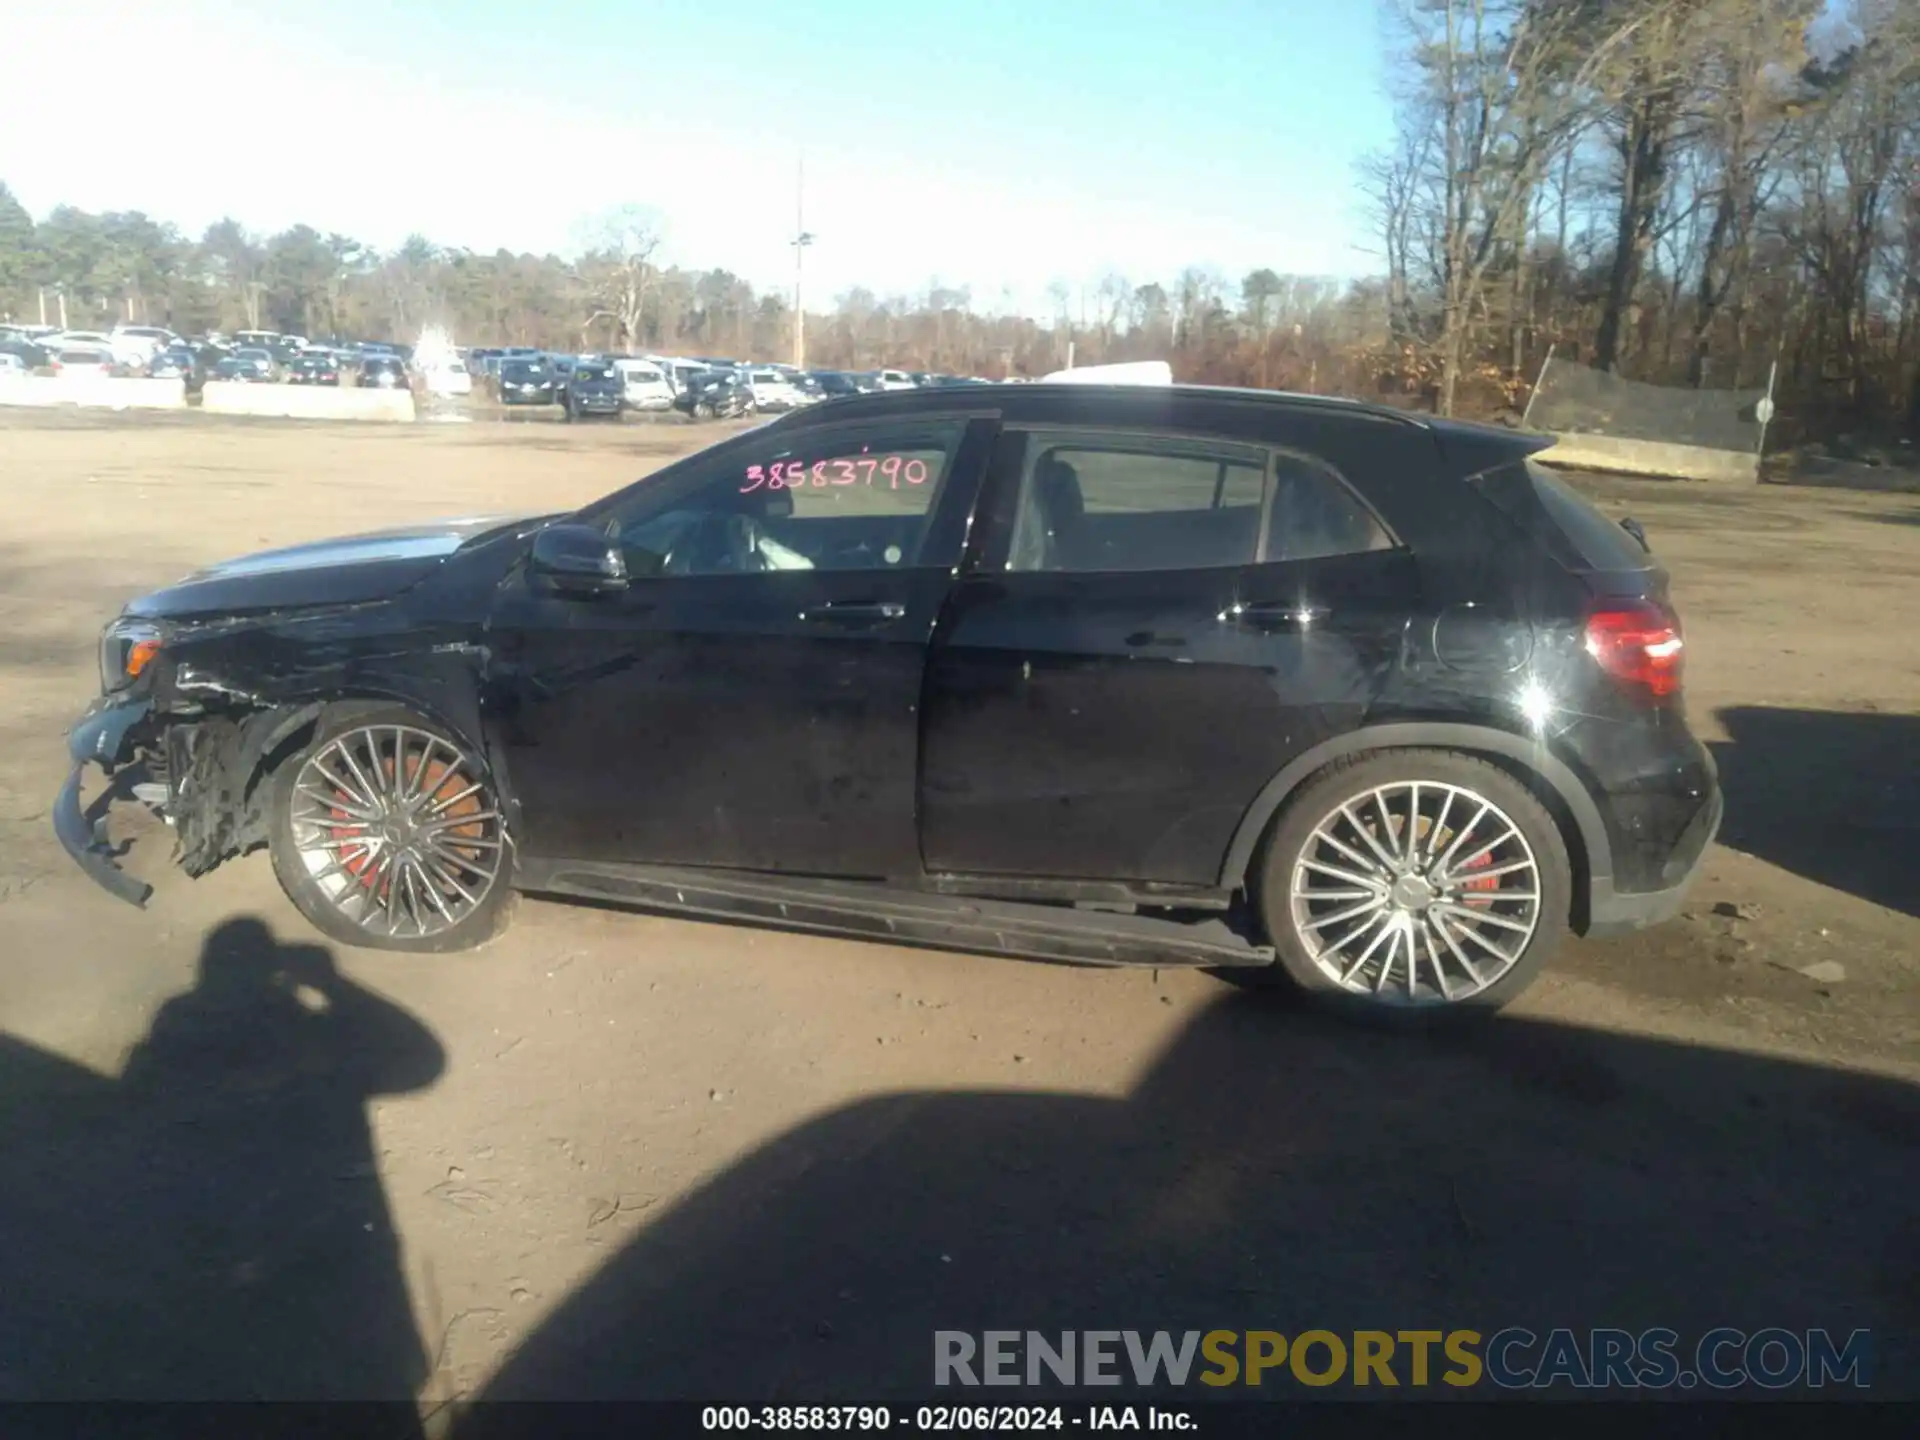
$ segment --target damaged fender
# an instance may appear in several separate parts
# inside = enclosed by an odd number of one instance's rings
[[[393,647],[390,635],[379,653],[330,658],[309,668],[265,670],[232,648],[184,637],[147,696],[114,695],[95,702],[71,733],[72,772],[55,805],[55,828],[64,847],[89,876],[119,898],[143,906],[152,889],[118,868],[103,834],[104,817],[89,819],[79,797],[86,765],[97,762],[109,773],[143,760],[166,782],[165,814],[175,832],[177,863],[194,878],[268,843],[273,787],[266,781],[328,715],[403,706],[490,756],[477,710],[478,674],[485,648],[462,643]]]

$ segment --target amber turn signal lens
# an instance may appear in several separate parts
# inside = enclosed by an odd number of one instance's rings
[[[130,679],[137,678],[148,664],[160,651],[160,641],[156,638],[141,639],[129,648],[125,662],[126,678]]]

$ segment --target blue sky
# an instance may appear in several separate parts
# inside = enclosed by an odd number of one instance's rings
[[[166,0],[64,0],[9,17],[8,119],[0,129],[0,176],[37,215],[59,203],[142,210],[195,231],[226,212],[265,232],[303,221],[390,248],[411,231],[479,250],[573,250],[587,216],[624,202],[652,205],[664,216],[668,260],[729,268],[762,285],[790,283],[796,162],[805,154],[808,295],[865,285],[883,294],[969,284],[979,305],[1043,309],[1051,281],[1092,287],[1106,271],[1167,282],[1186,264],[1349,277],[1376,269],[1354,161],[1391,137],[1374,0],[969,0],[828,0],[711,4],[578,0],[529,7],[524,0]],[[180,92],[175,125],[136,97]],[[194,113],[220,93],[232,94],[229,120]]]

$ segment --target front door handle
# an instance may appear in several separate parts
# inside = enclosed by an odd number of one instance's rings
[[[1293,602],[1237,602],[1220,613],[1221,622],[1265,629],[1304,629],[1328,619],[1331,613],[1329,607]]]
[[[907,608],[902,602],[829,602],[803,610],[798,614],[802,622],[855,625],[870,625],[901,619],[907,614]]]

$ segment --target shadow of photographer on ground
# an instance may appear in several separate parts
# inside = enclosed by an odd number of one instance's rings
[[[0,1034],[0,1399],[413,1399],[429,1368],[412,1314],[367,1115],[370,1099],[427,1088],[446,1062],[438,1039],[413,1016],[342,976],[326,948],[280,943],[258,918],[229,919],[206,937],[195,987],[165,1003],[117,1081]]]

